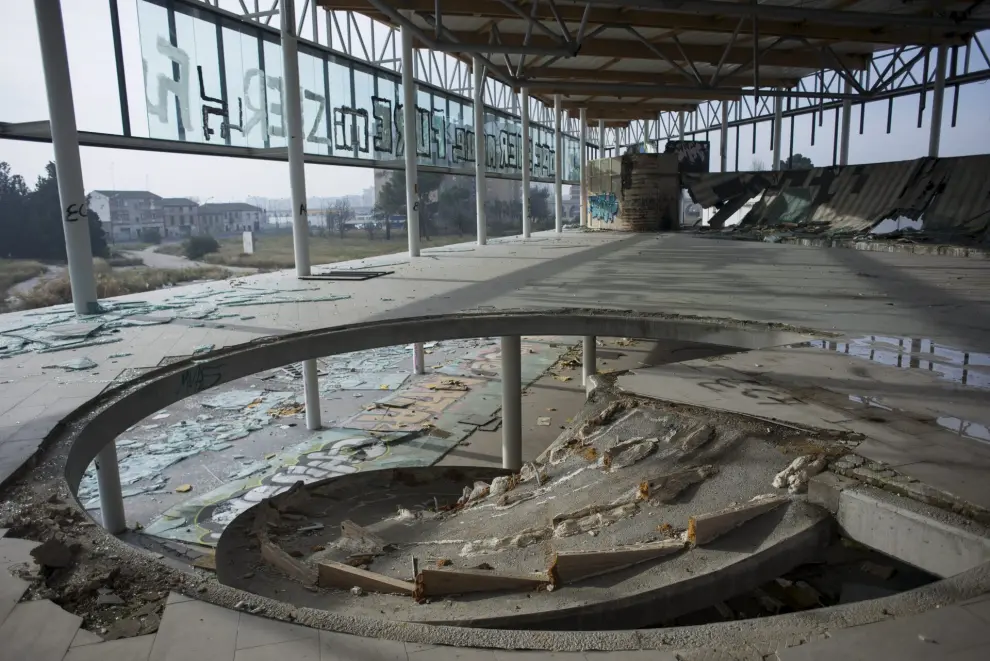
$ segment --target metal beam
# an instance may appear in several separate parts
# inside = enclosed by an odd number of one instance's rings
[[[532,92],[551,94],[609,96],[635,98],[695,99],[704,101],[725,99],[734,100],[747,95],[751,95],[753,91],[739,88],[706,89],[680,85],[635,85],[619,83],[596,83],[592,82],[531,80],[526,83]],[[763,89],[759,92],[761,96],[790,96],[794,98],[826,98],[839,99],[843,98],[862,99],[861,96],[828,91],[820,92],[805,92],[794,90]]]
[[[592,82],[619,82],[653,84],[683,84],[684,78],[681,74],[667,73],[656,73],[644,71],[618,71],[610,69],[583,69],[541,67],[526,69],[523,79],[586,80]],[[798,78],[777,78],[761,75],[761,83],[768,87],[791,88],[797,86]],[[748,76],[729,76],[719,79],[718,84],[705,87],[716,89],[724,85],[739,87],[750,85],[753,77]]]

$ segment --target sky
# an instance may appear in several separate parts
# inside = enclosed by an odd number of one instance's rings
[[[241,201],[250,195],[276,198],[289,197],[288,170],[286,163],[83,147],[81,151],[85,189],[148,189],[164,196],[194,196],[215,201]],[[119,134],[121,125],[107,0],[62,0],[78,129]],[[45,120],[48,111],[32,0],[3,0],[4,12],[0,30],[0,121],[15,122]],[[918,96],[895,100],[892,134],[886,135],[886,101],[867,105],[864,135],[859,135],[859,109],[853,111],[850,164],[918,158],[927,155],[931,102],[925,112],[922,127],[917,129]],[[956,128],[951,128],[951,94],[947,90],[943,122],[941,155],[956,156],[990,152],[990,85],[983,83],[962,87]],[[147,117],[143,106],[144,90],[135,0],[119,0],[132,129],[136,135],[147,134]],[[314,197],[357,194],[374,183],[372,169],[307,164],[307,194]],[[32,183],[53,156],[51,144],[0,139],[0,161],[8,161],[14,171]],[[810,114],[797,118],[794,150],[809,157],[817,165],[831,165],[834,113],[827,113],[823,125],[817,128],[816,145],[810,146]],[[770,121],[757,124],[757,151],[752,153],[752,126],[743,127],[740,136],[739,169],[751,169],[754,159],[771,164]],[[718,169],[719,136],[717,130],[710,134],[713,171]],[[735,130],[729,132],[729,169],[735,169]],[[782,157],[787,157],[790,121],[784,119]],[[972,48],[972,62],[981,57],[977,48]]]

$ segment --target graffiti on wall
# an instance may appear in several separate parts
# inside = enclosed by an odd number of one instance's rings
[[[616,195],[612,191],[607,193],[589,195],[589,211],[593,220],[598,220],[605,223],[613,223],[619,211],[619,204]]]
[[[666,143],[665,153],[673,153],[677,155],[681,173],[708,173],[710,168],[709,162],[710,156],[710,143],[706,141],[687,141],[671,140]]]

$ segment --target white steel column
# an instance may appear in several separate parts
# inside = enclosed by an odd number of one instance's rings
[[[598,158],[600,159],[605,157],[605,123],[604,119],[599,119],[598,126],[598,133],[599,131],[598,140],[599,147]]]
[[[87,204],[82,177],[78,137],[61,9],[59,0],[35,0],[36,17],[48,103],[52,139],[57,175],[57,184],[62,213],[64,238],[66,245],[71,293],[76,314],[93,314],[99,312],[94,272]]]
[[[583,336],[583,343],[582,374],[582,384],[587,386],[588,378],[596,373],[596,336]]]
[[[848,165],[850,137],[851,115],[851,99],[845,98],[842,103],[841,131],[840,140],[839,165]],[[851,89],[850,82],[845,79],[844,90],[844,94],[851,94]]]
[[[727,144],[728,138],[728,101],[723,100],[721,107],[720,149],[720,166],[723,173],[727,171],[727,164],[728,148]]]
[[[773,141],[773,161],[771,171],[777,171],[781,169],[780,159],[782,138],[782,97],[777,96],[774,98]]]
[[[942,122],[945,80],[947,47],[941,44],[937,51],[935,78],[930,132],[929,157],[935,158],[939,157],[941,128]]]
[[[112,534],[118,534],[126,531],[126,521],[119,472],[118,458],[114,439],[110,439],[106,446],[99,452],[94,462],[97,473],[99,491],[101,516],[104,527]]]
[[[579,133],[580,153],[579,167],[580,191],[580,225],[587,228],[588,222],[588,195],[587,178],[588,174],[587,169],[587,113],[585,108],[580,108],[579,113],[580,129]]]
[[[425,358],[424,343],[418,342],[413,344],[414,373],[420,375],[425,374]]]
[[[529,101],[529,95],[528,88],[522,87],[521,92],[522,144],[522,208],[523,238],[530,238],[531,234],[530,199],[530,182],[532,158],[531,153]]]
[[[408,245],[410,258],[420,256],[419,217],[418,180],[416,149],[416,90],[414,80],[413,36],[409,28],[402,26],[400,30],[401,34],[401,43],[403,103],[403,132],[404,146]]]
[[[294,0],[282,0],[280,12],[283,77],[282,91],[283,97],[283,112],[288,135],[287,146],[293,220],[293,242],[297,276],[308,276],[311,272],[308,244],[309,234],[305,173],[302,112],[301,107]],[[318,373],[315,358],[302,362],[306,422],[308,430],[315,430],[321,427]]]
[[[685,127],[685,115],[684,111],[678,111],[678,140],[684,141]]]
[[[521,349],[520,336],[501,336],[501,350],[502,410],[502,468],[518,471],[522,465],[521,364]]]
[[[485,151],[484,88],[485,70],[483,62],[479,56],[475,56],[473,60],[473,104],[474,108],[475,142],[476,205],[477,209],[477,245],[485,245],[487,240],[487,234],[485,210],[486,194],[486,165],[487,161]]]
[[[562,233],[563,219],[562,178],[563,162],[562,117],[562,108],[561,95],[557,94],[554,97],[554,102],[555,152],[554,156],[555,176],[554,186],[555,196],[555,232]]]

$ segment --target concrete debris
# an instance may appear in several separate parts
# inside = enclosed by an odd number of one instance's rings
[[[214,344],[209,344],[205,345],[200,345],[194,348],[192,354],[193,356],[212,352],[215,346]]]
[[[69,547],[60,541],[52,539],[41,544],[30,551],[30,554],[40,566],[47,568],[63,568],[69,566],[72,560],[72,552]]]
[[[178,493],[186,493],[191,491],[193,487],[189,484],[184,484],[176,487],[175,491]]]
[[[537,417],[537,426],[551,426],[552,422],[551,417]]]
[[[355,550],[366,550],[370,552],[377,553],[381,552],[387,545],[384,539],[349,520],[341,521],[341,537],[338,541],[342,545]]]
[[[703,424],[687,432],[680,441],[680,447],[684,461],[689,459],[694,453],[712,440],[715,436],[715,429],[708,425]]]
[[[465,505],[469,503],[477,501],[488,496],[491,487],[486,483],[481,481],[476,481],[472,487],[465,487],[461,497],[458,501],[458,505]]]
[[[606,450],[602,458],[605,469],[617,470],[631,466],[652,454],[657,446],[658,439],[654,438],[649,439],[635,438],[617,444]]]
[[[824,456],[804,455],[796,459],[786,468],[778,473],[773,480],[773,486],[778,489],[788,487],[788,491],[793,494],[802,493],[807,490],[808,480],[823,471],[827,466],[827,460]]]
[[[122,598],[111,592],[106,592],[98,595],[96,603],[100,605],[123,605],[125,602]]]
[[[515,485],[517,478],[516,476],[502,476],[496,478],[493,480],[489,490],[489,495],[493,497],[498,497],[510,491]]]
[[[546,479],[545,471],[541,477],[541,472],[537,464],[527,463],[522,466],[519,475],[520,482],[524,483],[534,479],[538,480],[542,485],[542,481]]]
[[[688,487],[701,482],[715,475],[719,470],[713,465],[702,465],[704,466],[687,468],[664,475],[648,483],[648,489],[651,500],[650,504],[654,506],[670,503],[680,495]]]
[[[71,359],[52,365],[44,366],[43,369],[62,369],[66,371],[82,371],[96,368],[99,365],[88,357],[80,357]]]
[[[595,429],[604,425],[611,421],[614,416],[626,408],[625,402],[617,401],[609,404],[600,412],[589,419],[580,429],[578,433],[578,438],[582,440],[588,437]]]
[[[615,508],[593,514],[580,519],[570,519],[563,521],[554,528],[553,536],[559,538],[571,536],[608,526],[617,521],[635,515],[639,508],[638,503],[629,503]]]
[[[355,596],[362,596],[364,595],[364,591],[361,587],[357,586],[355,586],[350,589],[350,593]]]
[[[466,543],[459,552],[462,557],[467,557],[475,555],[483,555],[504,550],[510,548],[524,548],[542,542],[550,536],[551,532],[548,528],[530,528],[510,537],[485,539]]]

